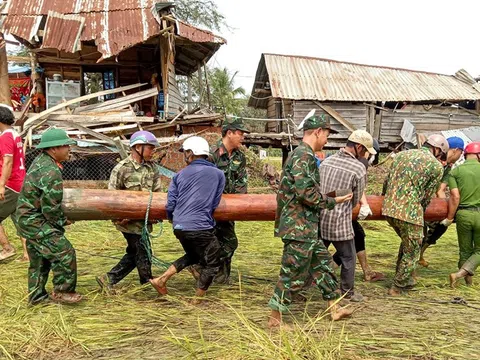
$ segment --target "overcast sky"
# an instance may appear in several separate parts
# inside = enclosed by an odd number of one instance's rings
[[[295,1],[275,0],[216,0],[220,10],[226,17],[227,23],[234,28],[232,32],[222,32],[228,43],[221,48],[211,61],[210,65],[225,67],[233,71],[239,71],[236,84],[243,86],[247,92],[251,91],[255,74],[261,53],[271,53],[301,55],[353,62],[435,72],[452,75],[462,67],[475,77],[480,76],[480,28],[478,18],[480,14],[480,0],[435,1],[417,0],[387,1],[362,0],[299,0]]]

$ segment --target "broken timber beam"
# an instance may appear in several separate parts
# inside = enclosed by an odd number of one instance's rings
[[[323,104],[317,101],[314,101],[314,103],[331,116],[350,131],[352,132],[356,130],[357,130],[354,125],[344,118],[335,110],[331,107],[325,104]]]
[[[57,122],[61,123],[64,121],[68,121],[76,123],[84,124],[86,123],[90,124],[107,123],[140,123],[138,122],[147,123],[154,123],[154,117],[132,116],[123,116],[109,115],[105,116],[93,115],[79,115],[57,114],[53,114],[48,117],[48,122]]]
[[[85,95],[59,104],[48,109],[31,117],[25,122],[23,132],[19,135],[23,136],[27,133],[30,127],[36,127],[41,125],[46,122],[45,118],[57,111],[65,108],[70,105],[84,101],[93,98],[104,95],[106,95],[124,91],[140,87],[146,85],[146,83],[140,83],[136,84],[103,91]]]
[[[123,219],[144,219],[149,199],[149,193],[132,191],[89,189],[64,189],[63,208],[68,219],[75,220],[100,220]],[[229,194],[223,195],[219,206],[213,215],[217,221],[271,221],[275,220],[276,204],[276,194]],[[441,221],[447,216],[447,200],[435,198],[426,210],[425,219],[431,221]],[[150,209],[150,220],[166,219],[166,212],[165,208],[167,197],[167,193],[154,193]],[[379,196],[366,196],[373,213],[367,220],[384,220],[381,211],[383,197]],[[358,215],[359,205],[353,211],[354,219]]]

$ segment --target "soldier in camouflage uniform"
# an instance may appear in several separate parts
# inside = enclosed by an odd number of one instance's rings
[[[413,274],[417,266],[420,255],[420,249],[423,238],[424,212],[439,187],[443,172],[441,159],[445,159],[448,151],[448,142],[442,135],[431,135],[422,148],[405,151],[397,155],[392,164],[387,180],[385,198],[383,204],[382,213],[401,239],[401,243],[397,260],[396,273],[392,286],[389,291],[390,296],[399,296],[403,290],[411,289],[415,284]]]
[[[319,186],[320,178],[314,152],[322,149],[326,142],[331,130],[328,122],[324,117],[312,116],[305,121],[303,126],[304,134],[303,140],[295,150],[290,153],[285,163],[277,199],[277,208],[275,224],[275,236],[281,237],[284,244],[282,263],[279,279],[272,297],[269,302],[269,306],[272,310],[268,325],[273,328],[281,325],[281,314],[287,311],[292,299],[304,286],[307,279],[312,278],[322,293],[324,299],[328,301],[332,319],[338,320],[351,314],[347,309],[337,309],[335,303],[339,296],[337,279],[330,265],[332,258],[319,236],[319,210],[326,208],[331,209],[338,203],[350,200],[353,196],[350,194],[343,197],[331,198],[319,192]]]
[[[44,133],[37,148],[45,150],[34,160],[28,171],[19,197],[16,214],[19,232],[25,239],[30,262],[28,273],[28,280],[29,302],[35,304],[49,298],[45,288],[50,270],[53,272],[53,282],[54,288],[51,296],[53,300],[61,302],[74,303],[81,300],[82,296],[75,292],[77,277],[77,271],[76,256],[74,248],[64,235],[64,226],[69,224],[62,209],[63,189],[63,183],[61,171],[62,167],[61,162],[68,160],[70,147],[75,141],[69,138],[64,130],[58,129],[51,129]]]
[[[130,141],[131,155],[118,163],[116,167],[112,170],[109,183],[108,188],[113,190],[148,191],[156,192],[160,191],[160,176],[159,171],[155,164],[151,161],[154,150],[159,144],[156,138],[152,133],[145,131],[138,131],[131,136]],[[101,288],[108,291],[133,270],[137,268],[141,284],[147,283],[153,278],[151,270],[151,263],[147,249],[142,243],[142,232],[144,225],[144,220],[133,220],[125,219],[120,221],[115,222],[116,228],[121,231],[127,242],[126,253],[117,265],[112,268],[108,273],[96,279]],[[152,232],[152,226],[149,224],[148,232]]]
[[[441,184],[436,194],[437,198],[446,198],[446,190],[451,171],[453,167],[461,157],[464,149],[464,140],[458,137],[449,137],[447,140],[449,147],[447,158],[443,173]],[[426,221],[424,227],[424,236],[420,256],[419,265],[426,267],[428,268],[429,262],[424,259],[424,253],[429,246],[435,245],[438,239],[446,232],[448,228],[439,222],[430,221]]]
[[[244,152],[240,148],[244,139],[244,134],[249,132],[245,126],[241,118],[235,118],[224,122],[222,129],[222,139],[215,145],[211,149],[211,160],[218,168],[224,172],[226,180],[224,194],[247,194],[247,182],[246,159]],[[218,239],[222,245],[226,254],[226,258],[215,280],[218,283],[228,283],[231,270],[231,263],[234,253],[238,246],[238,240],[235,231],[235,223],[232,221],[225,221],[221,222],[217,222],[215,230]]]

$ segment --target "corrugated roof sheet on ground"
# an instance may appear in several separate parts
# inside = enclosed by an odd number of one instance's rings
[[[263,54],[266,70],[267,70],[273,97],[298,100],[342,101],[410,101],[449,100],[473,100],[480,99],[480,92],[474,89],[473,85],[460,80],[452,76],[433,73],[385,67],[358,64],[325,59],[296,56],[269,54]],[[262,59],[259,66],[259,71],[262,64]],[[260,75],[257,71],[257,81]]]

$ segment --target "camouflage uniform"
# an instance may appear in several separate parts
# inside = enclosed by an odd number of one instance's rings
[[[398,154],[393,161],[387,180],[386,191],[382,209],[382,213],[401,239],[394,285],[399,288],[408,288],[414,285],[413,273],[416,268],[419,258],[421,245],[423,238],[424,212],[439,187],[443,171],[442,165],[432,154],[428,148],[407,150]]]
[[[239,149],[234,149],[230,156],[221,139],[220,141],[211,148],[211,155],[210,159],[219,169],[223,171],[226,179],[224,194],[247,194],[247,182],[246,157],[243,151]],[[219,241],[222,245],[226,254],[224,265],[216,279],[216,282],[227,282],[231,271],[231,263],[234,253],[238,246],[238,239],[235,232],[235,223],[232,221],[224,221],[222,222],[217,222],[215,229],[216,235]],[[223,130],[240,130],[247,133],[250,132],[245,128],[242,119],[235,119],[224,124]]]
[[[284,245],[280,275],[272,297],[269,302],[269,306],[275,311],[286,312],[292,301],[292,296],[303,288],[307,279],[312,278],[322,293],[324,300],[332,300],[338,298],[338,283],[330,264],[332,259],[324,244],[319,238],[319,210],[325,208],[332,209],[335,205],[335,200],[319,193],[319,187],[320,177],[313,150],[308,144],[301,142],[297,148],[290,153],[285,163],[277,198],[277,208],[275,224],[275,236],[281,237]],[[305,122],[304,129],[326,127],[327,123],[314,116]]]
[[[144,220],[138,220],[134,221],[130,221],[125,225],[116,224],[116,228],[121,231],[127,241],[127,245],[126,253],[117,265],[112,268],[107,275],[111,285],[118,283],[134,269],[137,267],[141,284],[147,283],[152,278],[151,265],[147,251],[141,243],[141,236],[144,224]],[[119,162],[116,167],[112,170],[108,187],[110,189],[119,190],[142,191],[152,191],[156,192],[160,191],[160,176],[159,171],[155,164],[150,162],[139,163],[130,156]],[[152,225],[148,224],[148,231],[152,232]]]
[[[30,264],[28,272],[28,287],[30,303],[36,303],[48,297],[45,287],[50,269],[53,271],[54,293],[75,293],[77,278],[77,271],[76,256],[74,248],[64,235],[66,222],[66,218],[61,206],[63,197],[63,183],[61,171],[61,165],[46,153],[41,153],[34,161],[28,171],[19,197],[16,215],[20,235],[26,239],[27,250],[30,258]]]

